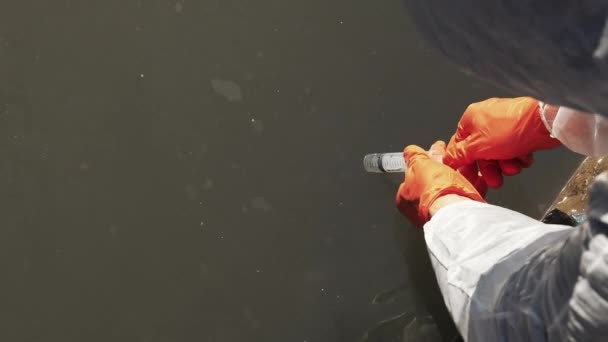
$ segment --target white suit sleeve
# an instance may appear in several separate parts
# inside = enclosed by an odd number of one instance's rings
[[[491,319],[496,301],[504,284],[513,273],[520,269],[532,254],[545,246],[565,239],[573,228],[568,226],[549,225],[508,209],[473,201],[466,201],[453,204],[442,208],[424,227],[425,239],[433,267],[446,305],[463,337],[468,340],[491,341],[496,337],[495,324],[488,324]],[[468,317],[476,317],[471,322]]]
[[[511,275],[503,287],[493,311],[494,326],[499,333],[497,341],[606,341],[608,332],[608,173],[598,176],[591,188],[587,212],[588,220],[580,226],[572,230],[563,241],[544,246],[534,253],[521,268]]]

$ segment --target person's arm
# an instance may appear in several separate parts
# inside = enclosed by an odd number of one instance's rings
[[[462,196],[453,194],[449,194],[444,196],[440,197],[430,206],[429,211],[431,217],[433,216],[441,209],[452,204],[458,203],[466,201],[471,201],[471,199],[467,197]]]
[[[471,104],[465,111],[460,120],[456,131],[447,147],[444,162],[452,168],[470,170],[464,175],[476,177],[478,168],[489,187],[497,188],[503,184],[503,174],[509,176],[517,174],[524,168],[530,166],[533,161],[533,153],[539,150],[550,149],[561,145],[560,141],[552,137],[541,117],[539,101],[529,97],[518,98],[493,98],[480,102]]]
[[[572,228],[564,226],[551,226],[510,210],[487,204],[472,184],[456,171],[441,163],[445,145],[439,142],[432,147],[429,153],[416,146],[408,146],[404,154],[408,167],[404,183],[400,186],[397,196],[398,207],[412,222],[423,223],[426,243],[436,276],[447,307],[463,336],[470,337],[469,341],[489,341],[496,337],[494,305],[503,285],[512,274],[522,267],[530,255],[545,247],[562,241]]]
[[[541,103],[541,117],[548,131],[566,147],[570,150],[583,155],[588,156],[600,157],[608,154],[608,119],[602,115],[578,111],[570,108],[550,105]]]
[[[504,283],[525,264],[530,256],[548,246],[560,244],[573,229],[567,226],[549,225],[512,210],[488,204],[457,198],[455,202],[447,204],[439,209],[424,227],[424,232],[427,249],[446,305],[462,335],[469,341],[499,341],[495,322],[502,316],[493,309]],[[523,337],[526,332],[519,330]]]
[[[590,193],[589,220],[579,227],[571,231],[568,237],[559,243],[546,246],[535,253],[518,271],[511,275],[503,289],[496,304],[497,326],[503,341],[519,340],[520,336],[530,336],[542,341],[604,341],[608,335],[608,237],[608,222],[605,217],[608,213],[608,175],[602,174],[595,182]]]
[[[441,161],[445,153],[445,144],[442,140],[434,143],[429,152],[413,144],[405,148],[404,157],[407,167],[404,181],[399,187],[396,198],[397,207],[411,222],[420,227],[430,219],[431,215],[443,207],[451,203],[463,200],[471,200],[481,202],[486,202],[475,186],[468,181],[462,174],[445,165]]]
[[[608,175],[598,178],[591,191],[590,220],[576,229],[565,226],[547,225],[507,209],[473,201],[468,198],[451,194],[440,197],[430,207],[431,220],[424,227],[427,247],[445,302],[461,333],[471,341],[602,341],[608,334],[608,220]]]

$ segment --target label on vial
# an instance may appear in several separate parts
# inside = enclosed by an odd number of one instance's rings
[[[405,163],[402,155],[400,154],[394,155],[396,154],[384,154],[381,158],[382,168],[387,172],[397,172],[405,170]]]

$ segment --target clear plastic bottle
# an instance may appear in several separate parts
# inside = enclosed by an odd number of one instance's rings
[[[393,153],[379,153],[369,154],[364,157],[363,163],[364,167],[367,172],[380,173],[385,173],[404,172],[407,167],[402,152],[397,152]]]

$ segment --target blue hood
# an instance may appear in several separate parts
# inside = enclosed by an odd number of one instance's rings
[[[608,30],[605,25],[608,14],[608,1],[602,0],[409,0],[403,0],[420,32],[433,47],[466,72],[476,75],[510,91],[515,95],[532,96],[549,103],[562,105],[586,111],[600,113],[608,116]]]

